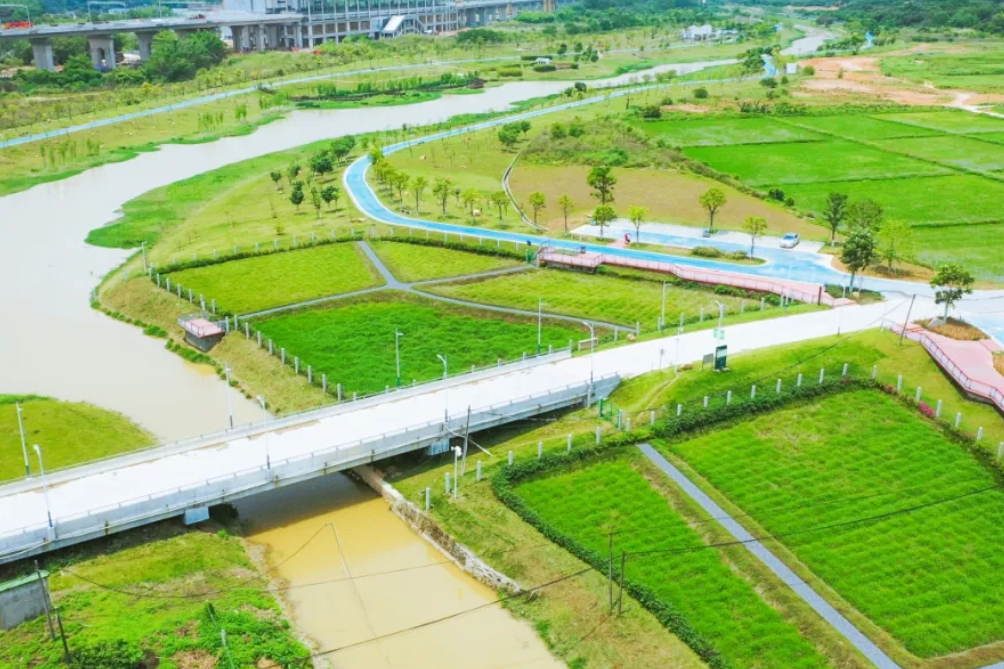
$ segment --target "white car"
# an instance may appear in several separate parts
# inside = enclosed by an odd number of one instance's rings
[[[795,233],[788,233],[783,236],[780,245],[782,249],[792,249],[797,246],[800,242],[800,236]]]

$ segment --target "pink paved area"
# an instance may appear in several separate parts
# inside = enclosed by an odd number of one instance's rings
[[[907,337],[920,341],[930,352],[933,345],[951,364],[947,365],[936,355],[932,354],[938,364],[963,387],[970,392],[990,399],[1003,410],[999,399],[1004,397],[1004,377],[994,369],[993,353],[1002,349],[994,340],[963,341],[954,339],[927,330],[919,325],[911,324],[907,329]],[[953,366],[965,376],[961,379],[952,368]]]

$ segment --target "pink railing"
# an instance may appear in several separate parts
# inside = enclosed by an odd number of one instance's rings
[[[986,383],[972,379],[951,358],[925,330],[906,328],[905,337],[920,343],[942,369],[962,388],[968,393],[985,399],[995,405],[1000,411],[1004,412],[1004,394],[997,388]],[[903,324],[888,324],[889,329],[897,334],[903,332]]]
[[[577,267],[583,267],[594,269],[604,262],[604,256],[600,254],[568,254],[551,251],[542,251],[539,255],[539,260],[543,263],[557,263]]]

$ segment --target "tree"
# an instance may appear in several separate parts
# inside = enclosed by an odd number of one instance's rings
[[[520,129],[507,125],[498,131],[498,138],[508,152],[520,140]]]
[[[768,226],[765,218],[756,216],[748,216],[745,220],[743,226],[743,230],[749,234],[751,239],[750,258],[754,257],[754,248],[756,238],[763,235]]]
[[[720,208],[727,204],[728,199],[725,193],[717,188],[711,188],[699,197],[699,201],[701,205],[709,213],[709,232],[713,233],[715,217]]]
[[[301,170],[300,166],[297,162],[293,162],[287,169],[286,174],[288,180],[292,186],[294,181],[297,177]]]
[[[851,289],[853,290],[855,276],[874,262],[876,255],[876,245],[874,235],[868,227],[855,227],[851,231],[844,243],[841,254],[841,260],[850,272],[851,276]]]
[[[446,178],[437,178],[432,191],[438,202],[441,204],[443,217],[446,217],[447,213],[447,207],[451,191],[452,183],[450,179]]]
[[[322,189],[320,193],[322,198],[327,205],[330,212],[331,204],[333,201],[337,210],[337,204],[340,194],[340,189],[336,186],[332,184],[329,184]]]
[[[462,192],[461,197],[462,204],[465,210],[468,210],[472,219],[474,215],[474,206],[479,199],[479,195],[478,191],[472,188],[473,189],[468,189]]]
[[[530,121],[526,120],[521,120],[518,124],[519,129],[524,136],[525,136],[532,127]]]
[[[407,174],[402,171],[395,171],[391,178],[391,185],[397,190],[399,202],[403,205],[404,203],[404,194],[411,181]]]
[[[315,210],[317,218],[320,218],[322,206],[322,198],[319,191],[315,188],[311,188],[310,192],[311,196],[311,203]]]
[[[282,172],[277,170],[270,171],[270,176],[274,184],[276,185],[277,189],[281,191],[281,187],[280,183],[282,178]]]
[[[871,229],[873,233],[877,232],[881,225],[884,213],[883,208],[877,203],[870,199],[866,198],[854,202],[848,207],[847,216],[849,225],[853,227],[862,227]]]
[[[879,247],[879,256],[887,262],[888,269],[892,274],[894,261],[904,259],[912,250],[912,229],[904,222],[900,220],[891,220],[881,227],[877,235],[877,240]]]
[[[587,185],[594,189],[593,195],[599,199],[601,206],[614,201],[613,193],[613,189],[617,182],[617,178],[613,174],[611,168],[607,166],[597,166],[592,168],[587,177]]]
[[[420,211],[420,204],[424,191],[428,188],[429,184],[428,179],[423,176],[416,176],[411,183],[415,198],[416,208],[416,212]]]
[[[502,222],[504,213],[509,204],[509,199],[507,194],[503,191],[497,191],[491,194],[490,199],[493,205],[498,209],[499,215],[499,221]]]
[[[574,209],[574,204],[570,197],[565,193],[558,198],[558,205],[562,212],[564,220],[564,229],[567,234],[568,231],[568,219],[569,215]]]
[[[594,223],[600,227],[600,237],[603,238],[604,227],[614,220],[615,220],[617,216],[613,208],[608,205],[600,205],[594,210],[593,219]]]
[[[848,195],[836,192],[832,192],[828,194],[825,207],[823,211],[823,216],[827,224],[831,230],[831,246],[835,241],[835,237],[838,231],[845,221],[847,215]]]
[[[638,206],[630,206],[628,212],[628,217],[634,226],[636,231],[635,240],[636,242],[640,242],[640,226],[649,215],[649,211],[646,207]]]
[[[379,147],[375,147],[368,152],[368,156],[370,160],[372,165],[377,165],[384,161],[385,157],[382,151]]]
[[[538,222],[538,212],[546,207],[546,200],[545,196],[542,192],[536,191],[538,192],[532,192],[528,197],[529,204],[533,210],[533,221],[536,226]]]
[[[331,152],[336,162],[341,163],[351,152],[355,146],[356,142],[355,138],[353,136],[349,135],[334,140],[331,145]]]
[[[326,150],[313,155],[310,160],[310,166],[313,173],[319,175],[323,175],[332,171],[333,171],[334,165],[331,156]]]
[[[289,200],[296,208],[299,212],[299,206],[303,202],[305,197],[303,192],[302,185],[294,186],[290,193]]]
[[[973,292],[972,286],[975,278],[966,270],[958,264],[950,263],[939,267],[936,274],[930,280],[931,287],[935,289],[936,304],[945,304],[944,318],[947,320],[949,309],[964,296]]]

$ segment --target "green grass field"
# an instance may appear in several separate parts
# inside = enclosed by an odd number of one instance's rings
[[[277,253],[174,272],[169,275],[173,282],[194,290],[196,295],[205,295],[207,302],[214,298],[219,309],[241,314],[326,296],[340,294],[380,285],[382,281],[361,250],[354,243],[337,243],[299,250]]]
[[[1000,42],[978,43],[970,43],[961,49],[954,45],[948,45],[949,52],[938,52],[929,44],[927,50],[902,56],[891,56],[882,58],[879,64],[884,75],[907,79],[919,83],[932,82],[936,87],[984,93],[1004,93],[1004,81],[1001,76],[1004,72],[1004,53],[1000,49]]]
[[[347,392],[371,393],[395,385],[395,328],[403,333],[400,342],[402,382],[433,380],[442,376],[443,366],[436,356],[447,356],[450,374],[469,371],[472,365],[494,364],[499,358],[510,360],[536,353],[537,329],[536,319],[514,318],[497,318],[492,313],[451,307],[407,295],[386,293],[369,301],[358,301],[342,306],[283,315],[258,322],[254,325],[287,352],[287,359],[299,355],[302,365],[311,364],[315,375],[326,372],[330,386],[341,382]],[[542,346],[567,347],[570,339],[580,340],[584,332],[569,327],[544,322]]]
[[[762,600],[752,586],[733,571],[728,556],[711,550],[692,550],[688,552],[629,556],[626,568],[627,578],[650,589],[687,620],[696,633],[715,648],[731,667],[783,667],[790,669],[830,666],[796,628]],[[574,471],[532,480],[517,487],[517,494],[558,531],[596,553],[606,556],[609,532],[614,531],[614,553],[668,549],[696,549],[707,544],[695,529],[688,524],[662,495],[623,457],[619,460],[591,465]]]
[[[22,417],[31,470],[35,475],[39,472],[38,461],[32,448],[36,443],[42,448],[46,467],[50,471],[152,445],[155,441],[152,435],[119,414],[84,403],[65,402],[51,399],[0,395],[0,481],[22,478],[25,474],[24,461],[15,405],[15,401],[22,401]]]
[[[781,540],[818,576],[882,628],[888,630],[914,654],[926,658],[960,652],[1004,639],[1004,582],[997,576],[1004,567],[1004,554],[1000,550],[1000,528],[1004,522],[1004,499],[991,473],[916,411],[877,391],[861,390],[833,396],[811,404],[790,408],[693,439],[660,447],[682,458],[771,534],[790,534]],[[833,527],[853,521],[915,508],[919,509],[880,521]],[[831,525],[826,531],[801,532]]]
[[[941,163],[948,163],[965,169],[983,172],[1004,169],[1004,145],[983,141],[976,138],[953,136],[938,136],[935,137],[888,139],[877,142],[883,147],[894,152],[901,153]]]
[[[641,321],[644,330],[654,329],[661,314],[662,284],[654,281],[631,280],[601,275],[591,275],[554,270],[528,272],[476,281],[430,286],[428,291],[437,294],[481,303],[536,310],[539,298],[544,300],[544,310],[565,315],[595,319],[630,326]],[[729,313],[739,312],[741,298],[713,294],[710,290],[692,290],[670,287],[666,291],[667,322],[676,322],[682,312],[689,318],[697,316],[703,306],[706,320],[718,317],[716,299],[725,304]],[[754,301],[750,300],[746,306],[754,309]]]
[[[883,114],[876,117],[882,120],[891,121],[952,134],[972,134],[1000,132],[1004,132],[1004,119],[957,110],[944,110],[946,111],[915,112]]]
[[[880,118],[858,115],[840,115],[836,116],[806,116],[785,119],[784,122],[857,141],[867,141],[903,137],[918,137],[938,135],[937,131],[910,125],[881,120]]]
[[[755,147],[740,145],[713,147],[694,147],[686,150],[687,155],[706,163],[718,171],[737,176],[753,186],[782,185],[828,181],[840,181],[945,174],[951,171],[947,168],[893,154],[847,141],[836,140],[827,142],[776,143]]]
[[[443,248],[392,242],[375,242],[370,245],[395,277],[403,282],[415,282],[481,273],[518,266],[519,262],[510,258],[489,256]]]
[[[655,137],[662,139],[671,145],[680,147],[803,142],[810,142],[824,140],[824,136],[808,131],[778,123],[771,119],[752,118],[750,119],[733,119],[633,121],[632,125]]]
[[[129,535],[119,535],[101,551],[87,547],[60,556],[50,568],[52,572],[49,582],[53,600],[59,608],[70,649],[81,662],[80,648],[123,641],[129,650],[139,653],[139,660],[128,665],[121,649],[108,656],[119,660],[113,664],[98,660],[78,666],[99,667],[158,666],[168,669],[187,669],[217,666],[217,659],[224,657],[219,628],[226,628],[229,653],[235,667],[267,666],[271,663],[288,663],[311,667],[296,660],[310,655],[290,628],[277,601],[266,588],[268,580],[250,578],[258,573],[239,540],[223,532],[179,530],[176,525],[155,525]],[[65,666],[61,644],[49,641],[44,615],[0,634],[0,666],[13,668],[57,669]],[[206,603],[211,603],[215,612],[211,616]]]

